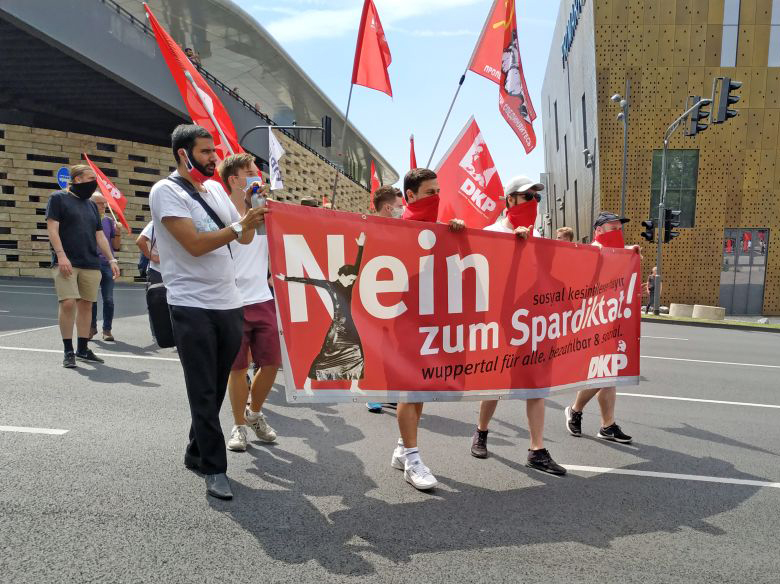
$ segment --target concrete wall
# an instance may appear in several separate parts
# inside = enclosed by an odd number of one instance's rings
[[[169,148],[94,136],[0,123],[0,276],[50,277],[50,254],[45,222],[45,210],[48,196],[59,188],[56,177],[59,168],[81,162],[81,153],[86,152],[128,199],[125,215],[133,231],[132,236],[122,230],[122,250],[117,254],[125,281],[132,281],[137,274],[138,250],[134,242],[137,235],[150,219],[147,195],[153,184],[173,170],[172,154]],[[281,160],[285,188],[274,192],[275,199],[296,204],[303,197],[313,196],[321,200],[323,193],[330,193],[336,170],[282,134],[278,136],[287,153]],[[363,211],[368,207],[369,192],[342,175],[339,180],[338,206],[340,210]]]

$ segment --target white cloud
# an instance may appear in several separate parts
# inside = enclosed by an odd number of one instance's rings
[[[326,38],[338,38],[354,32],[358,26],[363,3],[358,0],[350,0],[348,8],[344,7],[345,1],[337,2],[326,0],[291,0],[284,8],[256,3],[248,8],[280,43],[285,43]],[[429,29],[407,29],[392,25],[413,18],[431,15],[444,11],[485,2],[483,0],[375,0],[384,27],[412,36],[465,36],[475,34],[468,31],[440,31],[433,27]],[[269,13],[284,14],[282,18],[268,22],[266,17]]]

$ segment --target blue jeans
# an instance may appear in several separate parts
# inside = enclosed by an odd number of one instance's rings
[[[110,264],[104,264],[101,262],[100,268],[102,277],[100,285],[103,304],[103,331],[112,331],[112,324],[114,313],[114,301],[113,297],[114,287],[114,282]],[[92,322],[91,326],[93,330],[97,329],[97,301],[92,306]]]

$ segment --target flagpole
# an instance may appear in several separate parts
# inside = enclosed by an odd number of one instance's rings
[[[466,77],[468,70],[468,67],[461,77],[456,91],[439,133],[430,156],[426,165],[429,169],[434,155],[454,106]]]
[[[189,71],[184,71],[185,76],[195,92],[195,95],[204,108],[220,136],[221,142],[230,153],[231,155],[235,153],[223,131],[216,119],[212,111],[209,109],[201,98],[200,94],[192,76]]]
[[[345,142],[348,125],[348,121],[354,84],[351,82],[349,94],[341,140],[342,156],[341,155],[342,170],[344,170],[345,163],[346,149]],[[333,195],[331,199],[331,210],[336,210],[336,189],[338,182],[340,173],[337,168],[332,189]]]

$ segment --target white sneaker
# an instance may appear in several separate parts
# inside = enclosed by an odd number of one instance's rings
[[[406,456],[404,452],[404,447],[400,445],[397,445],[393,452],[391,460],[391,466],[396,469],[401,470],[405,470],[406,460]]]
[[[405,466],[404,477],[406,481],[419,490],[429,490],[437,486],[438,482],[436,478],[431,472],[429,468],[420,461],[412,464],[408,464]]]
[[[249,408],[245,408],[245,419],[247,423],[247,426],[253,430],[260,441],[270,443],[275,441],[277,437],[277,433],[267,422],[262,412],[255,415]]]
[[[241,452],[246,451],[247,445],[246,426],[235,425],[232,430],[230,438],[227,444],[227,448],[232,451],[237,451]]]

